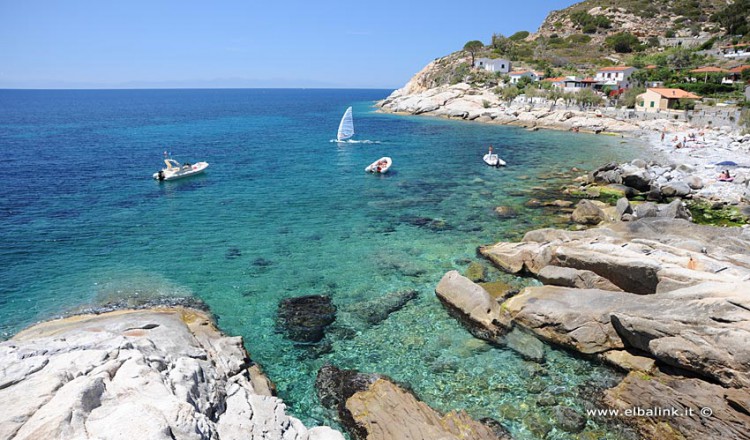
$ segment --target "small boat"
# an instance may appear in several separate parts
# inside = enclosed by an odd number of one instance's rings
[[[202,173],[210,165],[206,162],[200,162],[193,164],[187,163],[181,164],[173,159],[169,158],[164,160],[166,167],[153,174],[153,178],[160,181],[174,180]]]
[[[483,156],[483,159],[486,164],[495,167],[505,166],[506,164],[505,160],[500,159],[498,155],[492,153],[492,146],[489,147],[489,152]]]
[[[392,164],[392,159],[389,157],[382,157],[365,168],[365,172],[376,173],[386,173]]]
[[[341,119],[338,130],[336,138],[337,142],[343,142],[349,139],[354,136],[354,129],[352,111],[352,107],[348,107]]]

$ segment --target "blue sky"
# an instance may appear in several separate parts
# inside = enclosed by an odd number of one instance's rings
[[[161,1],[0,0],[0,88],[139,88],[162,87],[320,87],[399,88],[429,61],[462,48],[465,42],[476,38],[488,44],[493,33],[511,34],[520,30],[535,31],[549,11],[573,5],[574,0],[414,1],[379,0],[368,2],[329,0],[308,1],[236,0],[201,1],[197,0]]]

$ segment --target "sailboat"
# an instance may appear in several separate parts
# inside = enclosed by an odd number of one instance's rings
[[[340,122],[337,135],[337,142],[343,142],[351,138],[354,134],[354,129],[352,113],[352,107],[348,107],[343,116]]]

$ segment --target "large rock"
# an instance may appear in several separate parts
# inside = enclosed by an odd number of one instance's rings
[[[352,439],[359,440],[441,439],[450,440],[468,439],[485,440],[501,440],[510,438],[498,422],[485,424],[474,420],[462,411],[452,411],[444,415],[437,412],[419,400],[411,393],[403,389],[385,376],[362,374],[352,370],[343,370],[329,365],[323,367],[318,373],[316,384],[319,397],[324,405],[336,411],[342,424],[348,431]]]
[[[655,217],[659,217],[659,209],[657,205],[650,202],[646,202],[636,206],[633,212],[634,216],[639,219],[646,218]]]
[[[622,219],[623,214],[632,214],[633,210],[631,205],[627,198],[623,197],[617,200],[616,206],[616,210],[617,218]]]
[[[648,191],[654,176],[646,170],[642,168],[630,166],[623,169],[622,178],[622,184],[633,188],[641,192]]]
[[[553,261],[555,265],[593,272],[608,280],[622,290],[633,293],[642,294],[655,293],[659,281],[657,273],[661,267],[658,263],[644,259],[634,252],[627,250],[619,250],[620,256],[617,252],[616,246],[593,244],[584,249],[570,246],[560,246],[555,249]]]
[[[692,217],[690,212],[682,200],[676,199],[666,205],[660,206],[658,213],[658,217],[663,217],[677,219],[684,219],[690,221]]]
[[[750,336],[750,282],[740,283],[706,283],[675,291],[643,297],[625,292],[614,292],[592,289],[576,289],[548,286],[527,288],[520,294],[506,301],[502,308],[506,320],[530,330],[545,340],[586,354],[601,353],[613,349],[634,348],[666,364],[686,370],[727,387],[747,388],[750,384],[750,347],[746,342]]]
[[[475,336],[498,344],[502,343],[502,337],[508,329],[495,320],[499,315],[499,304],[480,286],[462,276],[456,271],[450,271],[445,274],[437,286],[435,292],[450,314],[455,317]]]
[[[690,194],[691,190],[690,186],[686,183],[681,181],[671,181],[661,186],[661,193],[666,197],[683,197]]]
[[[0,344],[0,438],[29,439],[73,438],[78,439],[128,438],[151,439],[204,439],[279,438],[301,440],[316,439],[343,440],[341,433],[325,427],[308,429],[297,419],[286,414],[283,402],[271,394],[272,386],[256,366],[251,366],[241,338],[222,336],[205,313],[190,309],[174,308],[134,311],[121,311],[98,315],[79,316],[37,325]]]
[[[278,324],[286,334],[288,338],[294,341],[311,343],[318,342],[325,336],[325,328],[336,320],[336,307],[332,302],[330,297],[323,295],[311,295],[301,297],[289,298],[282,300],[279,305],[278,316]]]
[[[587,289],[598,289],[616,291],[623,291],[607,279],[591,271],[551,265],[547,265],[539,271],[538,276],[539,280],[546,284],[567,287],[573,287]]]
[[[736,390],[728,390],[720,386],[697,379],[658,373],[654,376],[645,375],[641,372],[632,372],[616,387],[605,392],[604,403],[611,408],[620,412],[620,418],[629,423],[635,424],[643,438],[671,440],[750,439],[750,417],[747,406],[748,399],[747,394],[738,398]]]
[[[629,297],[634,295],[623,292],[616,292],[591,289],[578,289],[550,286],[526,288],[523,292],[503,303],[503,313],[507,315],[505,319],[523,327],[550,343],[587,354],[601,353],[613,349],[621,349],[625,346],[610,322],[610,312]]]
[[[588,225],[595,225],[607,219],[605,212],[590,200],[583,199],[577,204],[575,209],[571,215],[571,219],[576,223]]]

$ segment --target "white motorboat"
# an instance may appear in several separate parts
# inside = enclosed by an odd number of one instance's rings
[[[506,164],[505,160],[500,159],[498,155],[492,152],[492,146],[489,147],[489,152],[483,156],[483,159],[486,164],[495,167],[505,166]]]
[[[392,164],[392,159],[389,157],[382,157],[365,168],[365,172],[378,173],[386,173],[389,169]]]
[[[164,181],[173,180],[199,174],[205,171],[209,164],[206,162],[200,162],[193,164],[188,163],[182,164],[173,159],[169,158],[164,160],[166,167],[153,174],[153,178],[160,181]]]

